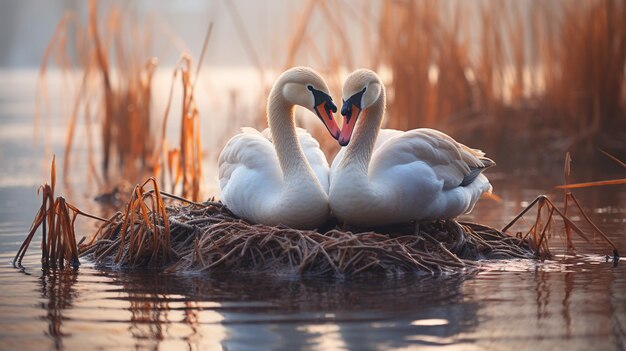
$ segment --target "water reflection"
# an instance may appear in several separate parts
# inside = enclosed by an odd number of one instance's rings
[[[369,279],[339,282],[335,280],[315,279],[287,279],[242,275],[184,276],[128,273],[116,275],[112,282],[117,290],[125,292],[130,314],[130,333],[138,346],[150,348],[179,347],[199,349],[220,347],[226,349],[258,349],[258,342],[273,349],[376,349],[382,346],[398,347],[409,344],[433,345],[450,343],[452,336],[459,333],[464,326],[473,324],[477,305],[462,303],[461,286],[466,277],[434,278],[430,277],[376,278],[376,285]],[[370,329],[376,329],[375,333],[366,333]],[[458,304],[458,309],[450,307]]]
[[[611,263],[589,262],[571,260],[567,272],[538,271],[525,273],[486,272],[467,282],[463,287],[465,295],[470,296],[481,306],[478,315],[479,327],[472,336],[473,342],[480,344],[487,343],[495,349],[517,349],[526,347],[531,339],[537,348],[553,348],[557,346],[567,349],[624,349],[624,335],[623,322],[626,318],[626,301],[625,297],[626,281],[623,277],[623,268],[612,268]]]
[[[208,349],[221,349],[221,342],[225,336],[225,328],[220,324],[224,319],[219,313],[213,310],[219,308],[221,304],[211,302],[205,303],[192,295],[195,290],[193,282],[172,278],[166,275],[159,275],[152,272],[145,272],[140,274],[134,273],[117,275],[112,283],[119,286],[120,291],[127,293],[126,299],[130,302],[128,309],[130,313],[130,326],[129,331],[138,346],[154,349],[158,349],[164,347],[176,349]],[[205,344],[208,339],[212,345]],[[203,333],[207,332],[206,339]]]
[[[545,349],[564,347],[571,349],[623,349],[626,320],[626,281],[623,266],[615,268],[596,257],[584,260],[568,258],[558,264],[548,262],[526,265],[525,272],[519,262],[496,262],[487,270],[472,276],[419,276],[385,277],[376,276],[342,281],[321,278],[293,279],[244,275],[166,275],[149,272],[120,272],[95,268],[86,263],[76,272],[69,270],[41,272],[36,270],[39,257],[30,254],[25,262],[27,276],[9,266],[9,255],[1,255],[6,265],[0,266],[0,281],[11,288],[0,290],[0,349],[74,349],[89,345],[94,348],[237,350],[351,349],[364,350],[428,348],[495,349],[522,349],[530,345]],[[516,265],[514,271],[505,271],[508,265]]]
[[[78,293],[74,287],[78,279],[78,271],[70,269],[64,270],[55,270],[45,271],[38,280],[39,281],[42,301],[40,306],[46,313],[45,318],[48,324],[47,334],[52,338],[54,344],[54,348],[58,350],[63,349],[63,342],[64,338],[72,337],[72,333],[69,330],[63,331],[64,311],[72,308],[74,300],[78,297]]]

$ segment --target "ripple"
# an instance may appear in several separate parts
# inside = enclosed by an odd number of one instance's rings
[[[411,325],[416,326],[440,326],[449,324],[449,321],[445,319],[422,319],[420,320],[415,320],[410,323]]]

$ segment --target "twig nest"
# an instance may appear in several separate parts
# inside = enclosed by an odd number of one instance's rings
[[[395,226],[366,231],[329,224],[328,229],[322,231],[300,230],[284,227],[275,227],[249,223],[235,216],[222,203],[209,201],[199,204],[168,206],[165,217],[157,211],[151,212],[147,216],[129,213],[120,216],[103,227],[93,242],[81,248],[81,255],[89,257],[99,264],[115,266],[121,268],[151,268],[173,272],[219,271],[240,272],[259,272],[284,275],[326,275],[351,276],[368,272],[390,274],[424,272],[429,274],[463,272],[477,267],[477,260],[495,258],[532,258],[533,252],[527,241],[507,235],[493,228],[473,223],[461,223],[451,220]],[[165,227],[170,227],[167,240],[164,234]]]

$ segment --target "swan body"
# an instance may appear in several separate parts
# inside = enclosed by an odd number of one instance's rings
[[[305,229],[316,228],[328,220],[330,213],[328,203],[328,163],[316,140],[303,129],[296,128],[294,119],[295,105],[301,105],[316,113],[334,137],[338,137],[339,131],[332,113],[338,111],[328,93],[327,85],[317,73],[310,69],[302,67],[297,67],[284,72],[276,81],[269,95],[267,111],[269,128],[261,132],[251,128],[243,128],[241,133],[231,138],[221,152],[218,163],[221,200],[233,213],[251,222],[272,225],[282,224],[294,228]]]
[[[459,143],[444,133],[426,128],[416,129],[404,132],[390,129],[380,130],[385,110],[385,90],[380,78],[370,70],[358,70],[348,77],[344,85],[344,101],[341,112],[346,119],[338,142],[343,145],[350,144],[339,152],[332,164],[329,202],[333,214],[341,220],[356,226],[369,227],[403,223],[415,220],[449,219],[470,211],[483,193],[492,191],[492,186],[481,171],[495,164],[481,152]],[[355,138],[350,143],[353,129]]]

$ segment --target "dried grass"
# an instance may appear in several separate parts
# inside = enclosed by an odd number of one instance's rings
[[[150,178],[140,186],[136,186],[123,214],[118,212],[109,220],[102,225],[92,240],[81,248],[84,254],[85,247],[98,249],[94,243],[108,243],[107,247],[103,252],[96,250],[97,258],[109,255],[116,261],[128,261],[129,266],[157,267],[161,262],[170,260],[172,253],[170,234],[170,225],[164,202],[155,179]],[[152,191],[147,190],[148,185],[152,185]]]

